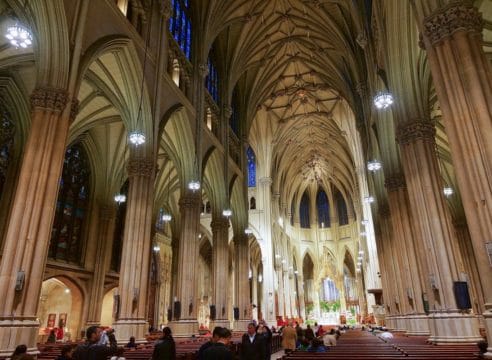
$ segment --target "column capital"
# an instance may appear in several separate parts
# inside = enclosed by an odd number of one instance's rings
[[[198,72],[201,77],[205,78],[209,73],[208,65],[207,63],[203,63],[198,65]]]
[[[424,26],[424,33],[432,45],[435,45],[450,37],[455,33],[459,31],[462,31],[479,34],[481,35],[483,27],[483,20],[481,14],[476,7],[475,8],[471,2],[455,1],[439,9],[429,16],[424,19],[423,28]]]
[[[46,87],[40,87],[35,89],[32,93],[30,98],[31,106],[32,110],[38,109],[43,110],[53,111],[58,113],[63,111],[68,101],[68,94],[66,90]]]
[[[170,1],[168,0],[162,0],[161,3],[160,11],[161,15],[166,21],[169,20],[173,13],[173,9],[171,7]]]
[[[79,100],[77,99],[72,99],[71,103],[70,116],[70,122],[73,122],[78,114],[79,110]]]
[[[232,107],[229,105],[224,105],[223,108],[223,112],[225,119],[229,119],[232,115],[233,111]]]
[[[436,132],[434,124],[429,121],[415,120],[402,123],[398,126],[397,133],[397,140],[400,145],[404,145],[408,144],[413,143],[420,140],[433,143],[435,142],[435,134]]]
[[[379,206],[379,216],[383,219],[388,219],[390,216],[390,209],[388,205],[386,204],[384,204]]]
[[[133,158],[128,161],[127,169],[129,177],[137,176],[150,177],[155,167],[153,159],[143,158]]]
[[[406,187],[406,183],[405,178],[403,174],[397,173],[399,174],[395,174],[388,176],[385,180],[384,185],[388,192],[395,191],[401,188],[405,188]]]
[[[213,232],[214,232],[226,229],[226,231],[229,227],[229,221],[227,218],[223,217],[219,217],[213,219],[210,224],[212,231]]]
[[[190,193],[182,195],[179,200],[179,205],[181,209],[185,208],[186,209],[192,209],[199,208],[201,204],[201,197],[199,193],[198,192],[196,193]]]

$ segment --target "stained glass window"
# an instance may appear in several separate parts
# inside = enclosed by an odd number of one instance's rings
[[[123,202],[118,205],[115,222],[115,226],[113,238],[112,252],[110,269],[114,271],[118,272],[120,268],[122,248],[124,233],[127,204],[127,202]],[[120,190],[120,194],[124,194],[128,200],[128,192],[129,184],[128,179],[123,185]]]
[[[299,212],[300,218],[300,222],[301,228],[310,228],[310,201],[309,197],[305,191],[301,199],[300,206],[300,214]]]
[[[248,147],[247,152],[248,172],[248,187],[256,187],[256,159],[255,154],[251,147]]]
[[[338,215],[339,225],[347,225],[348,223],[348,215],[347,206],[344,198],[342,194],[337,190],[335,193],[335,200],[337,208]]]
[[[9,113],[4,109],[0,106],[0,195],[2,194],[7,175],[8,167],[10,162],[12,149],[14,142],[14,133],[15,129]]]
[[[209,55],[208,62],[208,74],[206,78],[206,86],[209,93],[217,104],[219,103],[219,93],[218,88],[219,80],[217,71],[215,63],[215,58],[214,53],[212,50]]]
[[[49,256],[54,259],[63,260],[70,262],[80,262],[80,253],[82,245],[82,233],[88,201],[90,169],[86,153],[81,144],[75,144],[66,150],[55,213],[55,218],[53,226],[49,251]]]
[[[189,13],[190,12],[188,0],[172,0],[171,3],[173,9],[173,13],[169,21],[169,30],[171,34],[187,58],[187,59],[191,59],[191,49],[192,31],[190,18]]]
[[[318,192],[317,196],[316,201],[318,216],[318,223],[319,227],[329,227],[331,226],[330,221],[330,217],[329,204],[327,196],[324,190],[320,189]]]

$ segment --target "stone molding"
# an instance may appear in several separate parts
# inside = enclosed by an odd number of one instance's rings
[[[417,121],[410,121],[403,123],[398,126],[397,133],[397,140],[400,145],[404,145],[408,144],[413,143],[420,140],[422,141],[434,143],[435,141],[435,136],[436,132],[434,124],[429,121],[415,120]]]
[[[68,101],[68,95],[67,91],[63,89],[58,89],[45,87],[35,88],[30,97],[31,107],[33,110],[38,109],[42,110],[46,110],[60,113],[64,110],[66,105]]]
[[[384,184],[385,188],[390,192],[395,191],[401,188],[405,188],[406,187],[406,183],[405,178],[403,174],[395,174],[386,178]]]
[[[79,110],[79,100],[77,99],[73,99],[71,103],[70,116],[70,122],[73,122],[78,114]]]
[[[128,176],[131,177],[136,176],[151,177],[152,173],[154,169],[154,161],[150,159],[144,158],[135,158],[129,160],[127,166]]]
[[[191,193],[181,196],[179,200],[179,205],[180,209],[199,209],[199,208],[201,204],[201,200],[200,193],[196,192],[198,193]]]
[[[203,63],[198,65],[198,71],[200,76],[205,78],[209,73],[208,64],[203,64]]]
[[[424,33],[433,46],[450,37],[455,33],[459,31],[462,31],[479,34],[481,35],[484,23],[480,12],[474,7],[472,3],[465,2],[459,1],[461,2],[453,2],[437,11],[424,19]]]
[[[221,230],[227,230],[229,227],[230,226],[229,221],[227,218],[223,217],[218,217],[220,218],[213,219],[210,224],[213,233],[214,233]]]

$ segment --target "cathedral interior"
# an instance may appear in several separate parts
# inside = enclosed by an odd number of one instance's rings
[[[80,340],[87,325],[114,327],[118,340],[143,339],[150,327],[170,326],[177,337],[220,325],[243,332],[251,319],[265,319],[270,326],[289,319],[330,324],[376,323],[410,335],[426,335],[433,343],[476,342],[485,337],[492,342],[492,0],[0,0],[0,356],[9,354],[22,342],[32,351],[53,328],[63,328],[65,339]]]

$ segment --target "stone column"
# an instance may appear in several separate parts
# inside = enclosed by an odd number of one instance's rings
[[[3,254],[0,266],[0,345],[0,356],[9,356],[18,344],[26,344],[29,352],[37,352],[36,346],[38,330],[37,309],[51,234],[59,183],[66,147],[66,143],[70,119],[75,116],[76,110],[69,116],[65,110],[68,99],[66,91],[52,88],[37,88],[31,96],[31,127],[24,151],[21,168],[10,217],[7,226]]]
[[[258,300],[258,277],[257,273],[255,269],[253,269],[252,286],[252,294],[251,299],[252,297],[251,306],[253,303],[256,307],[252,309],[252,318],[254,319],[258,319],[258,310],[259,312],[258,305],[259,307]]]
[[[286,317],[290,319],[292,317],[291,304],[292,290],[290,286],[289,271],[287,270],[283,270],[284,291],[285,312]]]
[[[307,320],[307,316],[305,306],[304,282],[302,275],[298,274],[295,276],[297,277],[299,306],[300,311],[299,316],[305,320]]]
[[[129,182],[128,202],[125,223],[125,227],[122,248],[122,254],[118,292],[120,304],[118,317],[114,324],[115,332],[118,341],[123,343],[133,336],[139,341],[144,342],[147,329],[147,307],[151,246],[152,215],[154,171],[155,166],[152,159],[133,157],[129,161],[127,167]]]
[[[456,247],[456,239],[453,235],[451,220],[441,187],[440,177],[435,148],[435,128],[430,122],[422,121],[414,121],[400,124],[397,136],[401,151],[403,167],[407,181],[409,200],[415,237],[416,253],[423,257],[421,263],[424,281],[423,292],[429,301],[430,309],[429,323],[431,336],[429,340],[436,343],[457,342],[475,342],[480,340],[477,317],[473,315],[463,314],[458,311],[453,291],[453,281],[458,281],[458,276],[455,258],[460,255],[453,252]]]
[[[249,273],[249,237],[245,234],[238,234],[235,238],[235,257],[236,269],[235,273],[236,279],[235,283],[236,285],[236,302],[235,306],[239,309],[239,320],[235,321],[234,331],[247,331],[247,325],[251,319],[249,319],[250,296]],[[252,278],[254,288],[256,279]]]
[[[414,245],[414,236],[411,225],[411,217],[408,202],[408,195],[404,176],[400,173],[386,178],[385,185],[388,195],[388,200],[391,216],[391,222],[393,230],[392,248],[394,260],[396,261],[397,266],[395,274],[400,285],[399,293],[400,309],[405,325],[407,335],[429,335],[428,319],[424,311],[422,299],[422,289],[421,284],[424,280],[420,270],[424,266],[420,264],[425,254],[417,254]]]
[[[173,301],[173,320],[170,324],[173,332],[176,336],[188,336],[198,331],[197,312],[199,303],[196,291],[196,261],[199,257],[198,239],[201,199],[200,193],[190,193],[183,194],[179,202],[181,222],[179,245],[177,252],[177,268],[176,297]],[[179,320],[176,322],[177,316],[174,311],[174,304],[176,300],[180,303],[181,310]]]
[[[106,274],[109,268],[109,264],[111,260],[112,245],[114,232],[115,206],[113,205],[103,205],[99,207],[99,217],[97,233],[98,234],[96,244],[96,259],[90,293],[88,308],[87,327],[94,325],[99,326],[101,321],[102,303],[105,294],[104,291],[104,285]]]
[[[285,318],[284,296],[284,289],[283,272],[281,266],[279,266],[276,270],[277,279],[278,285],[277,292],[278,306],[278,310],[277,315],[283,317],[281,318]]]
[[[213,251],[212,262],[213,284],[213,295],[212,304],[214,304],[216,308],[216,320],[212,322],[211,327],[220,326],[230,328],[228,317],[227,300],[228,291],[231,285],[228,282],[229,260],[228,235],[229,220],[222,216],[217,216],[211,221],[211,226],[213,237]],[[248,276],[248,270],[245,275]]]
[[[492,270],[486,250],[486,243],[492,241],[492,140],[492,114],[490,101],[492,94],[492,76],[489,62],[482,47],[482,37],[483,21],[481,15],[471,2],[452,2],[447,6],[436,11],[423,20],[424,43],[431,68],[433,79],[440,104],[452,154],[454,165],[461,170],[456,172],[457,181],[460,188],[466,217],[469,228],[485,302],[485,312],[483,313],[489,346],[487,356],[492,359]]]

